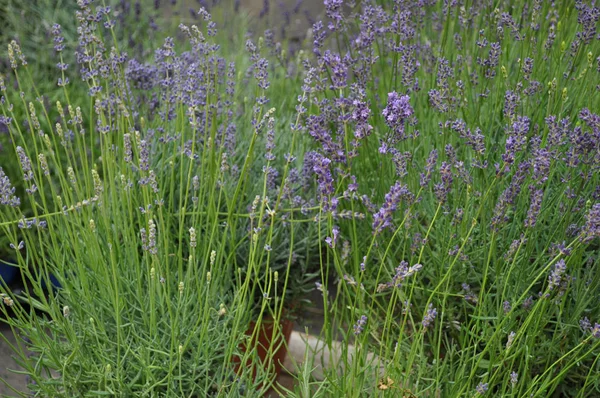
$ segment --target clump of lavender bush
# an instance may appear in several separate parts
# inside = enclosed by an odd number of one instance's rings
[[[16,40],[7,47],[11,70],[19,95],[11,95],[2,78],[0,107],[18,166],[18,175],[0,172],[0,226],[10,241],[18,269],[27,284],[23,295],[15,296],[3,285],[3,319],[18,337],[17,360],[31,380],[30,389],[39,396],[82,396],[103,394],[129,396],[260,396],[272,385],[269,370],[235,365],[257,360],[253,347],[242,350],[248,331],[256,336],[263,318],[280,320],[290,281],[298,282],[291,274],[306,258],[293,251],[309,237],[295,239],[293,218],[298,206],[305,204],[296,191],[301,181],[292,163],[298,156],[291,148],[285,158],[275,149],[276,115],[267,98],[268,78],[267,61],[248,43],[249,56],[226,59],[215,42],[217,30],[210,14],[201,8],[198,26],[181,26],[187,45],[168,38],[155,50],[153,60],[130,58],[115,39],[111,8],[78,1],[78,45],[72,48],[64,42],[60,25],[52,28],[59,66],[56,78],[60,100],[48,106],[39,95],[26,58]],[[74,49],[76,64],[69,67],[64,61],[64,54]],[[251,63],[249,84],[242,85],[238,78]],[[73,86],[85,88],[86,96],[71,96]],[[15,114],[18,109],[26,115],[28,130]],[[52,276],[58,280],[58,286],[45,290]],[[22,181],[24,192],[15,190],[16,181]],[[255,329],[247,329],[251,319],[257,321]],[[241,130],[237,120],[249,122]],[[181,53],[175,47],[186,45]]]
[[[326,284],[322,288],[326,306],[324,335],[330,345],[336,331],[343,331],[347,345],[354,339],[358,349],[353,361],[342,358],[323,384],[350,397],[383,389],[375,375],[419,396],[549,396],[587,396],[598,394],[599,341],[590,320],[600,323],[598,262],[600,137],[600,36],[597,30],[600,11],[593,3],[510,2],[503,4],[448,2],[362,2],[358,5],[326,1],[328,21],[312,26],[312,56],[303,63],[304,93],[311,100],[302,104],[298,128],[315,140],[304,159],[319,192],[319,222],[328,226],[321,246],[328,252],[322,268],[335,269],[339,279],[336,297],[327,297]]]

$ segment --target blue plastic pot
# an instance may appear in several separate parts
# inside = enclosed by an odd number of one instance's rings
[[[6,285],[9,285],[14,282],[17,277],[18,273],[18,267],[13,266],[0,262],[0,276]],[[10,262],[12,261],[8,261],[6,262]]]

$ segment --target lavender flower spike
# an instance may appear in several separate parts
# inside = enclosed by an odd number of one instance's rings
[[[562,277],[566,270],[566,264],[563,258],[556,263],[554,268],[550,275],[549,276],[549,287],[548,285],[549,290],[553,290],[555,287],[560,286],[561,281]]]
[[[354,326],[354,334],[357,335],[361,334],[362,332],[363,331],[368,319],[367,316],[363,315],[361,317]]]
[[[483,395],[487,392],[489,387],[488,383],[484,383],[482,382],[481,384],[480,382],[476,388],[476,390],[477,394],[482,395]]]
[[[405,138],[404,127],[405,122],[409,117],[413,115],[414,111],[409,102],[411,98],[407,95],[401,96],[396,92],[390,92],[388,95],[388,101],[387,105],[382,112],[382,114],[385,118],[387,124],[395,133],[394,141],[398,141]]]
[[[20,200],[15,194],[15,189],[1,167],[0,168],[0,205],[8,205],[14,207],[18,207],[20,204]]]
[[[398,181],[391,187],[389,192],[385,196],[385,202],[378,212],[374,214],[372,226],[374,233],[379,233],[384,229],[392,226],[392,215],[397,209],[398,205],[402,199],[412,199],[412,195],[408,189],[407,186],[403,185]]]
[[[583,241],[590,241],[595,238],[600,237],[600,203],[596,203],[591,208],[586,216],[586,223],[582,231],[581,237]]]
[[[437,309],[433,308],[433,304],[431,303],[430,302],[427,312],[422,321],[422,325],[424,329],[427,329],[432,324],[435,319],[437,315]]]

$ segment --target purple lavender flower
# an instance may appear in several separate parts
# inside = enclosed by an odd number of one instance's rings
[[[595,203],[591,208],[586,216],[586,222],[580,235],[583,241],[587,242],[599,237],[600,237],[600,203]]]
[[[150,155],[149,146],[149,142],[146,140],[141,140],[139,144],[139,165],[140,169],[144,171],[148,171],[150,167],[150,161],[149,159]]]
[[[256,81],[257,79],[258,87],[264,90],[268,89],[270,85],[268,78],[268,62],[265,58],[260,58],[255,62],[253,70]]]
[[[556,287],[560,286],[562,278],[566,270],[566,264],[564,259],[560,259],[555,265],[553,270],[548,278],[549,282],[548,289],[552,290]]]
[[[428,307],[427,311],[422,321],[422,325],[424,329],[427,329],[434,321],[437,315],[437,311],[436,308],[433,308],[433,304],[431,302]]]
[[[535,226],[537,221],[537,218],[541,208],[541,204],[544,193],[544,191],[540,189],[538,190],[534,189],[534,187],[529,187],[532,191],[531,196],[531,201],[530,205],[525,222],[524,223],[526,228],[531,228]]]
[[[517,373],[513,371],[510,375],[510,381],[513,388],[515,387],[515,386],[518,382],[518,373]]]
[[[16,151],[18,155],[25,181],[29,181],[33,179],[34,177],[31,165],[31,162],[29,158],[26,154],[22,147],[18,146],[17,145],[16,150]]]
[[[361,334],[363,331],[368,319],[367,316],[364,315],[363,314],[354,326],[354,334],[357,335]]]
[[[15,191],[15,187],[13,187],[9,179],[6,175],[0,166],[0,204],[14,207],[18,207],[20,204],[20,199],[14,195]]]
[[[326,236],[325,241],[330,248],[335,249],[339,234],[339,229],[337,226],[333,226],[332,231],[332,235],[331,237],[327,237]]]
[[[512,91],[508,90],[505,95],[504,114],[505,117],[510,120],[514,119],[516,115],[516,109],[520,101],[518,94]]]
[[[519,164],[518,168],[509,185],[501,194],[495,207],[493,212],[492,223],[493,228],[497,230],[504,223],[508,221],[506,213],[509,206],[513,205],[517,197],[521,191],[521,186],[529,174],[530,164],[527,160]]]
[[[581,25],[581,30],[576,33],[576,38],[573,44],[578,44],[571,50],[575,51],[581,43],[588,44],[596,37],[598,20],[600,20],[600,9],[593,5],[589,5],[581,1],[575,2],[575,8],[578,12],[577,20],[579,25]]]
[[[316,56],[321,56],[321,49],[324,45],[324,43],[326,36],[326,32],[324,29],[322,21],[317,21],[319,22],[314,23],[312,27],[313,39],[313,51]]]
[[[445,113],[449,111],[449,108],[447,104],[447,100],[439,90],[433,89],[428,92],[429,100],[430,105],[440,113]]]
[[[481,134],[481,130],[477,127],[473,133],[462,119],[458,119],[450,123],[450,128],[459,134],[460,137],[466,140],[466,144],[469,146],[480,155],[484,155],[486,150],[485,143],[485,136]]]
[[[586,332],[589,330],[591,330],[591,323],[587,317],[585,317],[579,321],[580,329],[581,327],[582,331]]]
[[[372,227],[375,234],[380,233],[383,229],[392,227],[392,217],[402,199],[410,201],[413,196],[408,189],[406,185],[402,185],[398,180],[390,189],[390,190],[385,196],[385,202],[378,212],[374,214]]]
[[[382,112],[382,114],[385,118],[386,123],[393,131],[395,135],[393,142],[399,141],[405,138],[405,123],[414,113],[414,111],[410,104],[410,97],[407,95],[400,96],[397,92],[390,92],[388,95],[388,100],[387,105]]]
[[[529,57],[526,57],[523,63],[522,69],[524,76],[525,80],[529,80],[533,70],[533,59]]]
[[[132,161],[132,153],[131,138],[131,134],[127,133],[123,135],[123,144],[124,160],[127,164],[128,163]]]
[[[528,117],[519,116],[513,124],[511,129],[509,129],[505,147],[505,152],[502,156],[503,161],[508,165],[512,165],[515,160],[516,153],[524,149],[527,143],[527,139],[526,136],[529,130],[530,125],[530,121]]]
[[[480,395],[483,395],[488,391],[489,387],[488,383],[484,383],[482,382],[478,384],[476,388],[476,393]]]
[[[331,195],[335,192],[334,183],[330,168],[331,160],[316,152],[310,152],[306,153],[304,167],[309,169],[311,173],[314,173],[317,177],[318,189],[320,200],[324,202],[328,201]]]
[[[63,51],[65,47],[64,43],[63,45],[64,39],[62,36],[62,30],[60,25],[55,23],[52,27],[51,32],[51,33],[54,38],[53,40],[55,45],[54,47],[55,51],[59,52],[59,53]]]
[[[425,168],[425,172],[420,174],[420,186],[423,187],[427,186],[427,185],[431,179],[431,176],[436,164],[438,156],[438,151],[434,148],[430,153],[427,160]]]
[[[509,301],[504,301],[503,304],[503,310],[505,314],[507,314],[511,311],[512,307]]]
[[[329,28],[331,31],[335,31],[339,29],[343,20],[343,15],[342,17],[341,9],[343,4],[343,0],[324,0],[323,4],[325,5],[325,10],[327,18],[330,19]]]
[[[599,339],[600,339],[600,324],[596,323],[595,323],[593,328],[591,329],[591,333],[594,338]]]
[[[337,90],[345,88],[347,85],[348,71],[348,67],[346,58],[342,59],[338,54],[335,54],[328,50],[322,55],[322,60],[330,73],[331,83],[330,89]]]

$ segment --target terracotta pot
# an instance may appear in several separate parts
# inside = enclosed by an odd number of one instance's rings
[[[274,323],[272,319],[267,318],[262,321],[257,335],[249,344],[252,348],[256,348],[257,354],[260,360],[261,365],[266,372],[268,368],[273,368],[269,377],[275,379],[282,369],[285,358],[287,354],[287,348],[293,328],[293,321],[286,319],[281,320],[277,331],[274,336]],[[252,321],[246,331],[246,335],[251,337],[256,327],[256,322]],[[234,357],[236,372],[239,373],[241,359]],[[248,347],[248,343],[244,343],[240,346],[241,352],[246,352]],[[252,368],[253,377],[256,377],[256,368]],[[248,360],[246,367],[252,366],[252,361]]]

